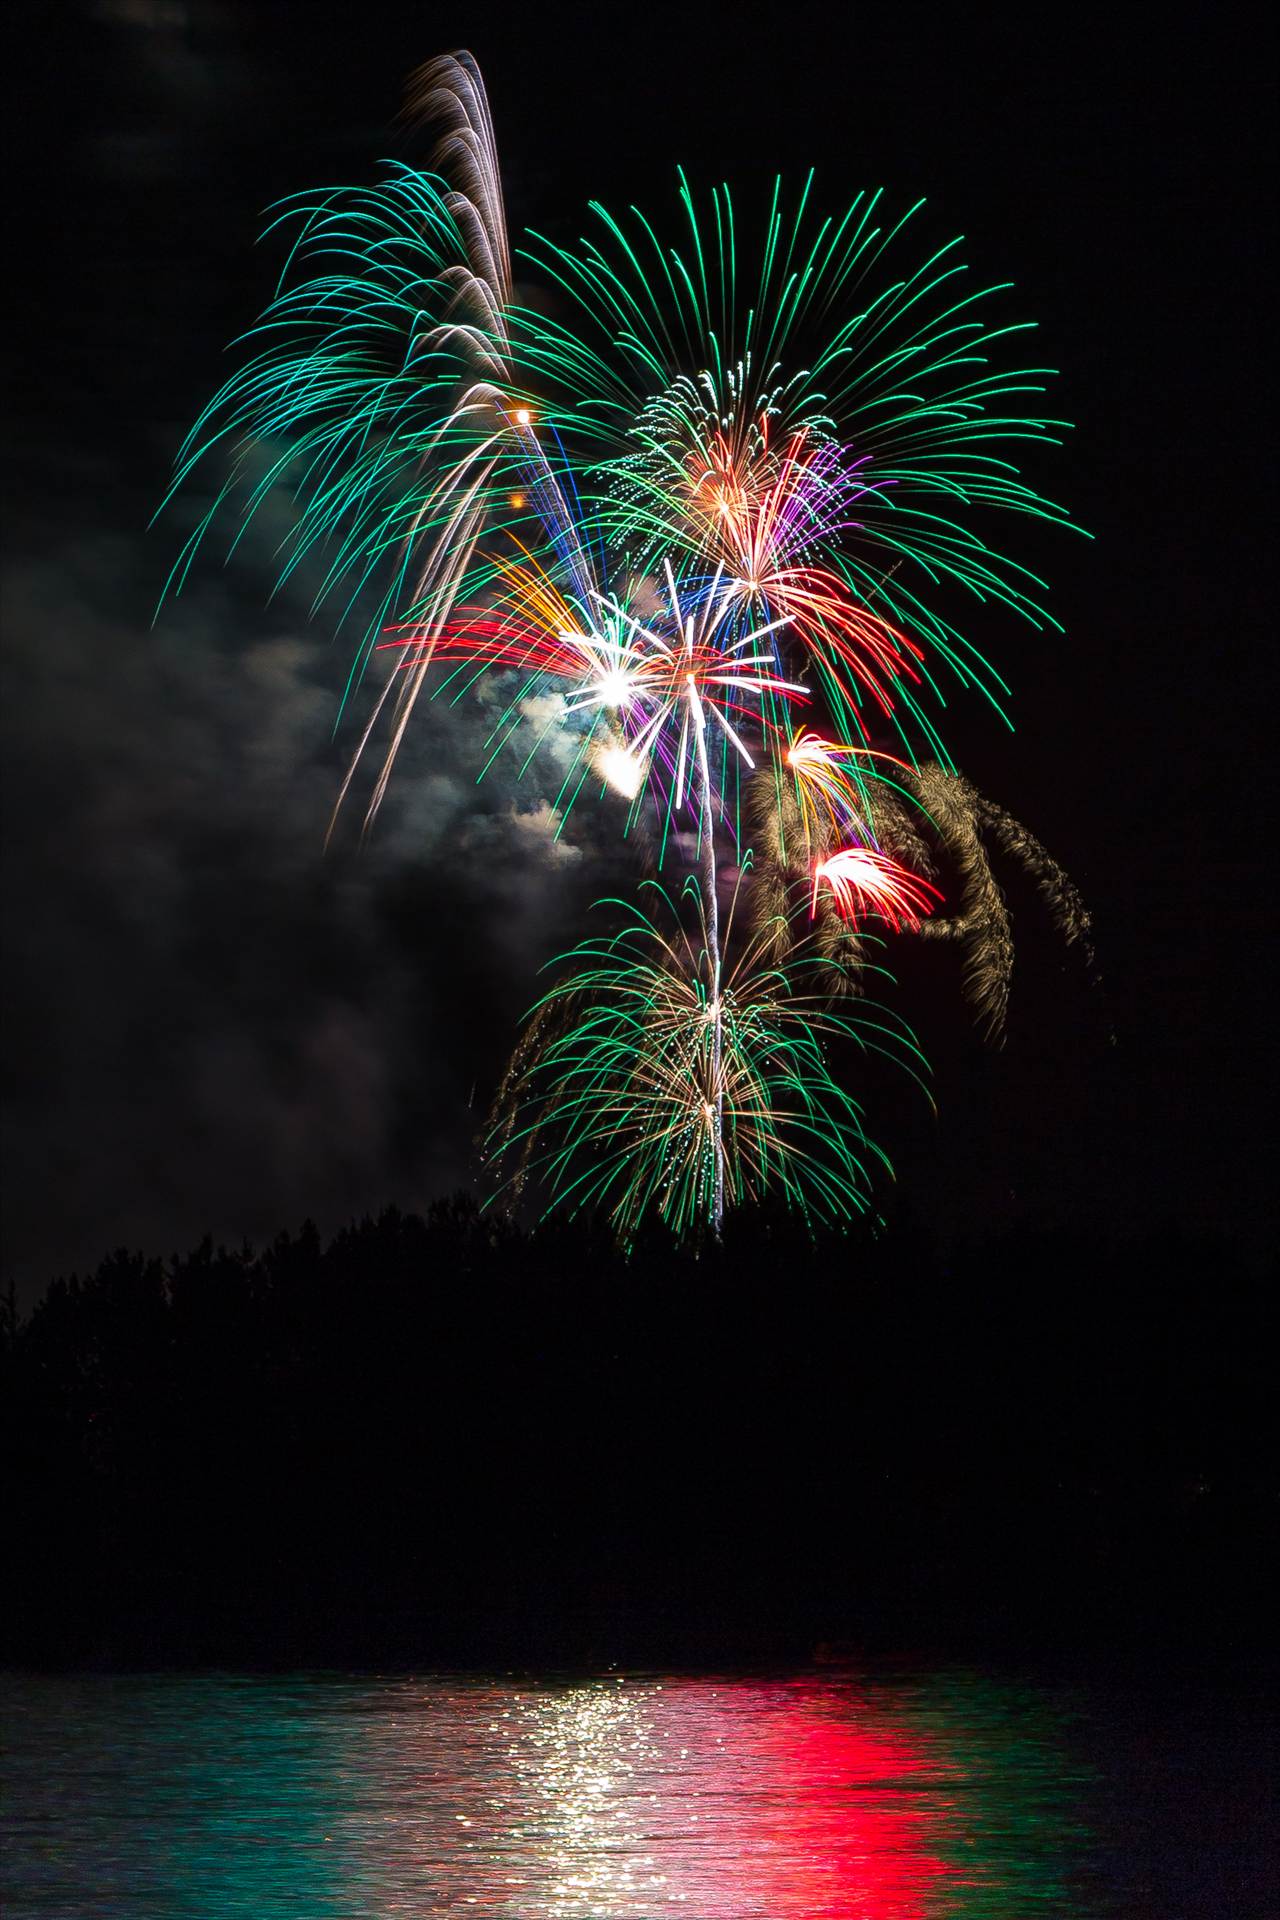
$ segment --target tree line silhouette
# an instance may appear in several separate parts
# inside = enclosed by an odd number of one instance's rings
[[[168,1262],[120,1250],[85,1278],[56,1279],[26,1318],[7,1310],[3,1341],[4,1660],[35,1663],[504,1665],[770,1661],[852,1650],[1198,1656],[1251,1646],[1262,1616],[1256,1567],[1265,1530],[1263,1279],[1222,1244],[1167,1240],[1100,1247],[1027,1233],[945,1254],[908,1218],[887,1233],[809,1238],[793,1220],[763,1212],[729,1217],[722,1247],[682,1248],[655,1230],[624,1260],[599,1224],[555,1222],[527,1232],[456,1196],[419,1217],[390,1210],[323,1241],[310,1223],[259,1251],[202,1245]]]

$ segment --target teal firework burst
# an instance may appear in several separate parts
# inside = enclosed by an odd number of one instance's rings
[[[831,1050],[843,1046],[887,1054],[922,1078],[928,1069],[908,1027],[864,998],[832,1002],[831,959],[800,943],[783,966],[770,961],[771,929],[747,933],[737,954],[732,914],[720,945],[725,959],[716,992],[718,964],[698,884],[692,877],[683,888],[684,913],[657,881],[643,883],[648,910],[610,901],[624,919],[618,932],[582,942],[558,964],[561,975],[534,1010],[497,1106],[490,1150],[517,1186],[532,1176],[551,1204],[604,1210],[625,1243],[652,1212],[681,1234],[711,1224],[720,1159],[725,1211],[774,1194],[815,1222],[844,1222],[868,1210],[876,1175],[892,1172],[885,1153],[866,1136],[860,1105],[832,1073]]]
[[[893,724],[947,759],[931,709],[944,701],[931,660],[1002,708],[1008,687],[955,621],[951,587],[986,607],[998,603],[1037,627],[1058,626],[1043,604],[1044,583],[1001,548],[992,530],[1010,513],[1070,526],[1066,512],[1020,477],[1018,458],[1037,443],[1056,443],[1066,426],[1042,407],[1051,368],[1007,361],[1033,324],[1001,318],[1002,284],[973,284],[958,238],[912,259],[908,248],[925,202],[893,216],[879,191],[860,194],[841,216],[820,215],[811,204],[812,175],[789,213],[777,181],[758,246],[748,246],[727,185],[698,202],[680,175],[683,241],[669,246],[637,209],[620,219],[595,203],[596,232],[571,249],[534,237],[527,258],[572,300],[572,324],[553,325],[523,309],[512,321],[521,361],[556,396],[564,433],[579,440],[592,483],[608,500],[614,537],[642,569],[663,551],[707,555],[706,496],[731,509],[709,550],[725,547],[736,562],[775,547],[760,590],[776,603],[779,572],[816,565],[846,600],[914,642],[915,667],[898,685]],[[866,720],[868,701],[839,658],[838,623],[827,610],[807,637],[842,729]],[[801,486],[777,493],[778,463],[788,457]]]

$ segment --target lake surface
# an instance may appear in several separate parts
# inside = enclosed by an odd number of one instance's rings
[[[696,1920],[942,1920],[942,1916],[1221,1916],[1265,1912],[1257,1836],[1261,1783],[1241,1716],[1220,1699],[1185,1702],[1172,1714],[1111,1693],[1103,1706],[1070,1689],[997,1681],[969,1671],[871,1677],[839,1673],[768,1679],[606,1676],[582,1681],[334,1676],[0,1677],[7,1754],[0,1885],[4,1915],[183,1920],[370,1920],[474,1913],[525,1920],[691,1915]]]

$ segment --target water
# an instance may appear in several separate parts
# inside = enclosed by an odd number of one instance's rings
[[[694,1920],[942,1920],[942,1916],[1236,1916],[1250,1912],[1250,1842],[1223,1836],[1203,1751],[1220,1712],[1172,1730],[1128,1708],[1099,1710],[1072,1693],[947,1672],[915,1677],[809,1676],[776,1680],[642,1677],[541,1681],[305,1676],[0,1677],[7,1752],[1,1885],[4,1915],[183,1920],[365,1920],[477,1913],[519,1920],[653,1920],[682,1913]]]

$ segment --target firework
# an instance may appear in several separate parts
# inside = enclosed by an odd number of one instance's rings
[[[866,846],[843,847],[814,867],[814,900],[822,884],[830,888],[842,916],[855,921],[874,913],[896,932],[906,927],[918,932],[923,918],[933,910],[934,901],[942,898],[937,889],[917,877],[886,856]]]
[[[693,930],[659,883],[646,883],[650,912],[614,903],[625,916],[620,932],[583,943],[564,959],[560,978],[534,1012],[537,1046],[513,1077],[491,1138],[496,1152],[518,1158],[520,1179],[535,1175],[563,1204],[603,1209],[626,1242],[651,1212],[681,1233],[715,1223],[717,1203],[734,1207],[776,1191],[814,1220],[845,1221],[869,1207],[874,1170],[889,1171],[888,1160],[865,1134],[860,1106],[831,1073],[829,1044],[840,1040],[889,1055],[920,1074],[925,1064],[909,1028],[864,1001],[855,1015],[833,1012],[824,962],[799,951],[784,969],[770,964],[759,932],[722,969],[714,957],[702,889],[691,879],[684,890]],[[731,913],[724,951],[734,953]]]
[[[691,479],[729,475],[727,527],[755,518],[765,548],[779,524],[777,506],[766,511],[771,463],[791,447],[799,505],[780,522],[824,575],[813,624],[830,625],[823,604],[828,582],[840,582],[868,637],[901,636],[892,643],[921,675],[918,695],[909,676],[897,677],[895,725],[909,744],[913,730],[947,763],[926,703],[938,690],[923,653],[1001,708],[1008,687],[946,612],[939,585],[1009,609],[1038,627],[1057,625],[1040,601],[1043,583],[977,532],[997,514],[1025,514],[1069,526],[1065,512],[1021,481],[1014,458],[1026,443],[1055,441],[1065,424],[1037,411],[1051,369],[1001,366],[1005,346],[1030,326],[995,320],[1001,286],[971,287],[955,240],[913,266],[902,255],[921,203],[888,220],[881,192],[861,194],[841,216],[822,216],[811,207],[811,176],[790,213],[778,182],[752,267],[738,236],[745,229],[728,187],[716,188],[701,206],[681,177],[686,246],[666,246],[638,210],[621,220],[595,205],[596,231],[571,249],[535,238],[526,253],[576,304],[574,332],[522,313],[514,327],[520,350],[548,390],[562,393],[565,426],[583,441],[585,461],[609,493],[617,539],[637,555],[700,543],[706,533],[684,509]],[[825,686],[840,731],[861,734],[863,701],[847,658]]]
[[[291,505],[275,585],[299,582],[357,638],[344,704],[375,682],[337,808],[372,755],[365,828],[373,822],[419,700],[492,679],[499,715],[485,765],[514,745],[524,773],[535,754],[515,738],[531,713],[556,731],[568,770],[553,804],[562,820],[590,778],[657,820],[656,859],[696,867],[677,903],[661,890],[615,934],[576,949],[517,1047],[498,1131],[555,1200],[603,1206],[627,1239],[647,1212],[718,1233],[725,1208],[777,1191],[815,1218],[846,1218],[865,1207],[877,1151],[831,1065],[850,1041],[919,1055],[909,1034],[858,1001],[876,929],[962,939],[968,991],[993,1033],[1004,1018],[1012,944],[981,832],[1031,868],[1065,936],[1087,943],[1088,915],[1040,844],[956,776],[935,720],[946,674],[1003,708],[1006,686],[955,622],[965,601],[1048,625],[1037,580],[977,530],[1017,515],[1070,524],[1020,477],[1013,457],[1061,428],[1040,410],[1047,370],[1004,366],[1003,348],[1023,327],[997,322],[996,287],[971,286],[954,241],[913,264],[903,255],[920,207],[889,220],[881,193],[862,194],[837,218],[814,211],[809,180],[790,211],[779,182],[754,248],[727,186],[700,203],[680,175],[683,238],[668,246],[645,217],[594,210],[595,233],[566,248],[530,235],[519,257],[557,288],[557,316],[515,294],[493,125],[476,63],[461,53],[429,64],[411,82],[407,116],[439,131],[429,171],[394,165],[378,186],[287,201],[272,225],[290,236],[285,271],[248,351],[179,451],[174,488],[216,471],[212,498],[173,569],[176,590],[216,525],[233,520],[232,548],[273,497]],[[943,913],[935,845],[959,878],[959,910]],[[723,839],[737,861],[734,900],[722,927]],[[731,933],[742,886],[750,934]],[[902,752],[872,748],[873,735],[896,736]]]
[[[850,827],[860,832],[864,839],[870,839],[873,810],[870,782],[892,782],[896,775],[909,775],[910,769],[898,758],[860,746],[828,741],[809,729],[793,737],[784,758],[793,779],[808,844],[829,847]]]
[[[717,559],[729,582],[729,592],[746,609],[777,608],[845,709],[867,696],[884,717],[893,716],[897,683],[903,678],[918,685],[921,647],[858,603],[839,574],[811,559],[860,528],[852,510],[864,487],[860,477],[863,462],[806,426],[796,430],[778,454],[773,451],[766,412],[752,433],[733,437],[718,428],[707,445],[695,438],[670,501],[663,501],[655,485],[646,530],[669,547],[686,546]],[[634,474],[659,463],[656,449],[629,464]]]
[[[916,770],[912,783],[919,808],[929,820],[959,880],[960,892],[956,913],[934,919],[919,929],[929,937],[956,940],[963,951],[965,992],[990,1041],[999,1042],[1004,1032],[1014,954],[1009,912],[984,843],[985,832],[1029,873],[1050,915],[1068,945],[1079,944],[1091,976],[1094,972],[1090,916],[1068,876],[1028,830],[1002,809],[979,794],[969,781],[934,764]]]
[[[735,616],[734,589],[717,574],[707,583],[679,584],[668,562],[663,565],[657,612],[643,616],[613,594],[590,587],[568,599],[542,567],[529,561],[505,569],[492,606],[457,609],[445,627],[392,634],[379,649],[401,653],[401,671],[417,672],[427,658],[437,667],[458,663],[479,673],[498,668],[518,675],[518,689],[505,711],[498,732],[514,732],[527,701],[551,687],[561,692],[568,717],[585,721],[584,747],[601,721],[608,725],[614,767],[628,770],[620,785],[639,791],[652,775],[664,774],[665,811],[680,810],[691,795],[697,736],[709,721],[736,761],[751,771],[757,765],[743,732],[768,730],[777,704],[806,701],[808,688],[782,677],[773,640],[786,617],[744,626]],[[711,795],[720,814],[726,813],[719,786]]]

